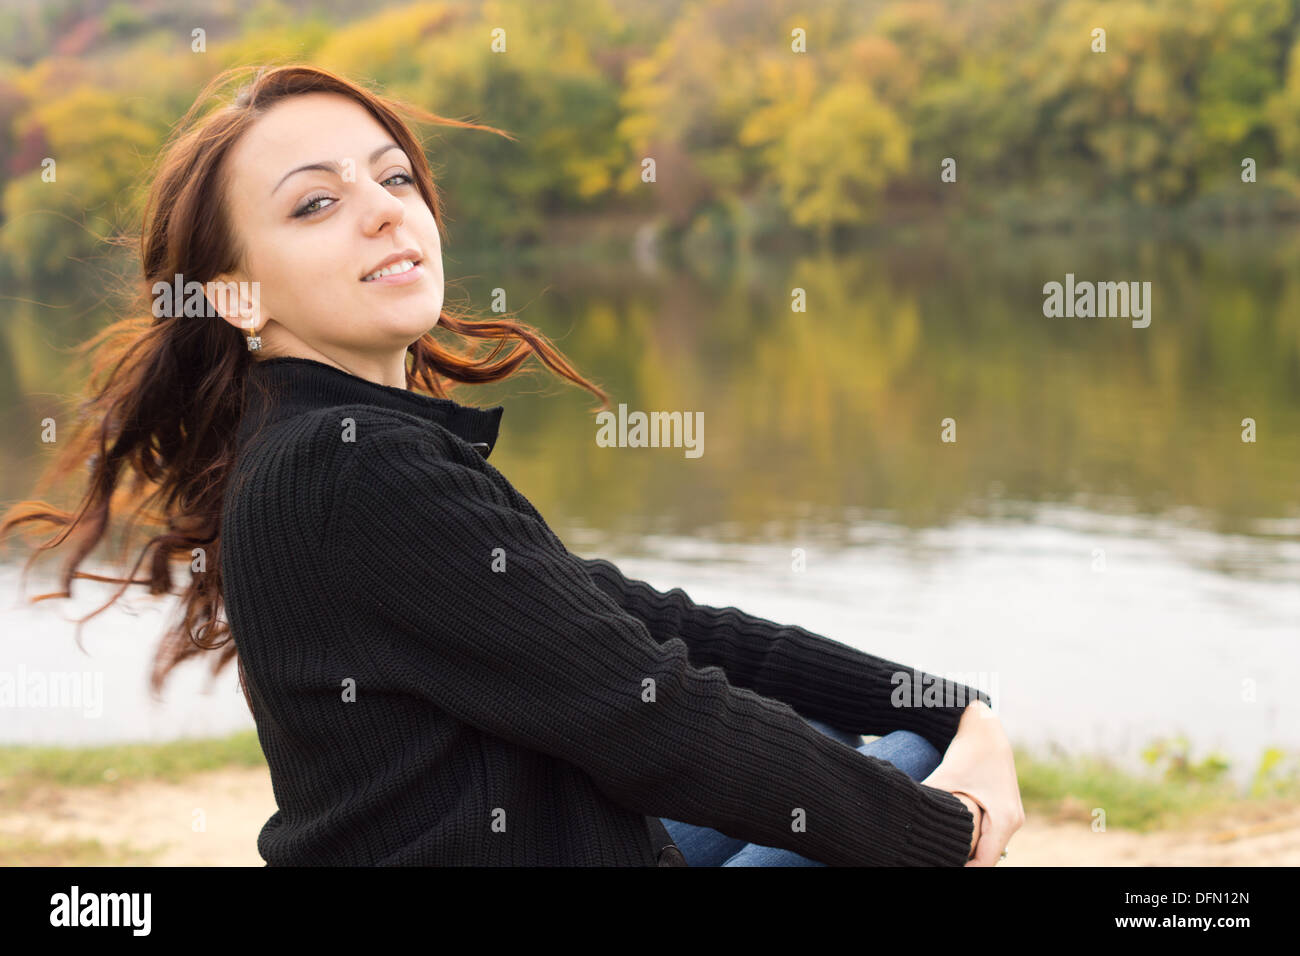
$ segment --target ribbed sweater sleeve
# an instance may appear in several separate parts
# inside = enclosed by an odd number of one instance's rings
[[[625,611],[642,621],[658,643],[675,636],[686,642],[694,666],[719,666],[732,684],[787,703],[804,716],[861,734],[880,735],[902,729],[920,733],[943,754],[954,736],[964,708],[978,698],[991,707],[992,701],[986,693],[867,653],[794,625],[784,625],[732,608],[696,604],[679,586],[664,592],[641,580],[628,578],[617,565],[603,558],[578,558],[595,583]],[[912,706],[915,687],[933,690],[931,706]]]
[[[490,464],[436,429],[397,427],[355,442],[341,468],[324,534],[326,565],[344,599],[358,603],[378,623],[360,649],[401,692],[420,695],[454,718],[520,747],[547,754],[582,769],[611,801],[638,813],[709,827],[748,842],[787,849],[830,865],[963,865],[969,853],[974,818],[954,795],[916,783],[892,764],[860,753],[810,727],[788,704],[731,684],[720,667],[694,667],[682,639],[654,640],[643,622],[616,605],[522,495]]]

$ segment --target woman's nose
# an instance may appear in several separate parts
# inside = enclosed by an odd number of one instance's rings
[[[404,221],[405,206],[401,198],[394,195],[378,183],[372,183],[366,191],[363,202],[367,203],[365,224],[367,233],[376,233],[389,223],[399,227]]]

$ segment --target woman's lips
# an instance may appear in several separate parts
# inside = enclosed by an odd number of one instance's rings
[[[413,268],[405,272],[392,274],[371,280],[363,280],[363,284],[370,285],[407,285],[418,281],[426,274],[421,261],[415,263]]]

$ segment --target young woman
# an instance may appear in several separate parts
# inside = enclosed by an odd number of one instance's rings
[[[36,520],[65,528],[39,550],[70,543],[62,597],[109,523],[115,492],[128,471],[166,529],[149,540],[126,580],[168,594],[174,564],[189,565],[179,620],[160,645],[153,676],[155,690],[181,659],[215,651],[217,671],[235,655],[279,805],[257,840],[267,865],[908,865],[992,865],[1023,818],[1009,745],[984,696],[959,686],[957,701],[894,701],[896,686],[932,685],[930,676],[810,633],[627,579],[611,562],[572,555],[531,505],[489,461],[504,407],[478,408],[448,398],[444,384],[503,380],[530,355],[603,400],[606,393],[580,376],[534,328],[504,319],[473,321],[444,310],[440,202],[423,150],[398,112],[449,125],[470,126],[397,104],[325,71],[298,65],[260,71],[233,99],[185,130],[202,96],[167,149],[147,203],[140,250],[153,319],[122,321],[94,339],[102,381],[83,406],[80,437],[56,464],[55,478],[90,466],[90,485],[76,515],[33,501],[12,511],[3,528]],[[460,336],[498,341],[489,355],[475,359],[440,347],[430,332],[438,324]],[[192,307],[189,282],[206,292]]]

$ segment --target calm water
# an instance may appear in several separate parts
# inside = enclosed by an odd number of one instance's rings
[[[533,501],[575,552],[608,557],[659,587],[683,586],[700,603],[737,606],[938,674],[974,679],[993,696],[1016,742],[1109,752],[1130,760],[1155,735],[1187,733],[1198,756],[1218,748],[1247,772],[1268,744],[1300,749],[1300,646],[1300,275],[1292,236],[1241,235],[1222,240],[1092,244],[1076,239],[890,246],[849,257],[743,262],[722,270],[590,265],[529,266],[449,261],[446,269],[479,304],[497,286],[578,365],[631,411],[704,413],[703,454],[692,458],[681,448],[599,447],[586,396],[537,374],[526,383],[457,393],[460,401],[507,406],[493,462]],[[167,608],[137,595],[133,611],[102,614],[84,630],[88,658],[76,649],[69,619],[103,603],[108,587],[88,585],[75,602],[19,608],[13,549],[7,552],[6,669],[103,673],[103,714],[56,708],[6,709],[0,716],[0,739],[9,742],[77,742],[203,735],[252,726],[230,667],[207,696],[202,666],[177,674],[160,704],[145,693],[146,665]],[[68,382],[59,348],[80,340],[106,318],[69,291],[23,295],[60,308],[7,303],[4,399],[6,501],[25,494],[44,453],[37,431]],[[1079,281],[1151,281],[1151,326],[1135,330],[1126,319],[1044,318],[1042,286],[1069,273]],[[790,312],[793,288],[806,290],[807,312]],[[1242,419],[1254,419],[1258,441],[1242,443]],[[955,420],[956,442],[940,441],[945,418]]]

